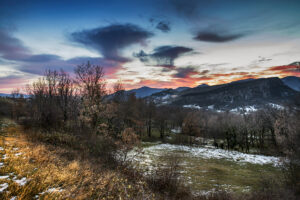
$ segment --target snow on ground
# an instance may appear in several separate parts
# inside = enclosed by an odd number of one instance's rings
[[[5,176],[0,176],[0,179],[6,179],[10,177],[7,175],[3,175]]]
[[[46,191],[39,193],[40,194],[38,195],[35,195],[36,200],[37,199],[39,199],[39,196],[40,195],[42,195],[46,193],[58,193],[63,192],[63,188],[62,190],[59,186],[58,188],[53,187],[51,188],[51,187],[46,190]]]
[[[60,188],[56,188],[52,187],[54,188],[48,188],[46,192],[50,193],[57,192],[61,192],[64,190]]]
[[[12,180],[21,186],[24,186],[27,182],[27,181],[26,177],[24,177],[20,179],[14,179]]]
[[[284,107],[280,105],[272,103],[267,104],[273,108],[280,110],[284,110]]]
[[[8,183],[2,183],[4,184],[0,184],[0,191],[1,193],[8,188],[9,184],[8,186]]]
[[[4,163],[0,162],[0,168],[4,166]]]
[[[0,147],[0,151],[3,151],[5,149],[2,147]]]
[[[240,163],[247,163],[264,165],[265,164],[271,164],[275,166],[278,166],[280,162],[280,158],[271,156],[258,155],[242,153],[237,151],[229,151],[221,149],[218,149],[211,146],[197,147],[192,147],[180,145],[164,144],[161,144],[153,146],[144,149],[145,153],[146,152],[154,153],[155,155],[159,155],[159,151],[163,152],[182,151],[189,154],[189,155],[193,157],[197,157],[205,159],[226,159],[230,161],[234,161]]]
[[[246,114],[250,114],[249,113],[257,111],[257,107],[256,109],[255,106],[247,106],[243,107],[238,107],[230,110],[230,112],[240,113],[241,112],[245,112]]]
[[[171,128],[171,132],[177,134],[182,132],[180,131],[182,131],[180,127],[172,129]]]
[[[17,153],[13,155],[18,156],[22,155],[22,153],[21,153]]]
[[[201,107],[197,105],[183,105],[184,108],[188,108],[197,109],[201,109]]]

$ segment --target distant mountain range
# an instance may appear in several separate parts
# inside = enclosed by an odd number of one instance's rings
[[[157,103],[161,105],[167,104],[181,106],[202,108],[220,110],[228,110],[250,106],[257,108],[268,104],[275,105],[283,105],[293,100],[296,96],[300,95],[300,77],[289,76],[282,79],[276,77],[272,78],[248,79],[214,86],[202,85],[193,88],[175,89],[165,89],[157,93],[151,94],[153,95],[146,97],[153,100]]]
[[[276,77],[270,78],[250,79],[235,81],[230,83],[211,86],[203,84],[193,88],[187,87],[180,87],[175,89],[143,87],[131,90],[125,91],[126,95],[134,93],[139,98],[147,98],[152,100],[161,105],[171,105],[220,110],[229,110],[241,107],[260,107],[267,104],[278,105],[283,105],[293,100],[296,96],[300,95],[300,78],[295,76],[289,76],[281,79]],[[0,93],[0,97],[8,97],[11,95]]]
[[[160,92],[166,90],[166,89],[155,88],[151,88],[149,87],[146,86],[139,88],[125,91],[126,95],[127,94],[135,93],[136,97],[141,98],[148,97],[146,96],[151,96],[152,94]]]
[[[13,95],[5,93],[0,93],[0,97],[10,97]],[[24,98],[28,98],[30,96],[28,95],[23,94],[23,96]]]

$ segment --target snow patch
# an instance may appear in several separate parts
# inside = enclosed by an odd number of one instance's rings
[[[45,191],[38,194],[42,195],[46,193],[58,193],[63,192],[63,189],[59,188],[51,187],[53,188],[49,188]],[[38,199],[40,197],[37,195],[34,197]]]
[[[197,105],[183,105],[184,108],[188,108],[197,109],[201,109],[201,107]]]
[[[178,128],[171,129],[171,132],[177,134],[182,132],[180,131],[182,131],[180,127]]]
[[[280,105],[272,103],[267,104],[273,108],[280,110],[284,110],[284,107]]]
[[[245,112],[243,113],[248,114],[252,112],[256,112],[258,109],[254,106],[246,106],[244,107],[238,107],[230,110],[230,112],[241,113]]]
[[[21,186],[24,186],[27,182],[27,181],[26,177],[22,177],[24,178],[17,180],[19,179],[12,180]]]
[[[275,166],[278,166],[280,162],[280,158],[271,156],[258,155],[242,153],[237,151],[229,151],[221,149],[218,149],[210,146],[200,147],[190,147],[182,145],[163,144],[159,144],[159,145],[152,146],[144,149],[144,150],[149,152],[166,151],[183,151],[189,154],[194,157],[198,157],[206,159],[226,159],[232,161],[234,161],[240,163],[247,163],[263,165],[266,164],[271,164]]]
[[[47,192],[50,193],[59,192],[59,193],[63,191],[63,189],[59,188],[53,188],[55,187],[47,189],[46,193]]]
[[[0,179],[6,179],[10,177],[7,175],[3,175],[5,176],[0,176]]]
[[[3,151],[5,149],[2,147],[0,147],[0,151]]]
[[[1,193],[8,188],[9,184],[8,186],[8,183],[2,183],[4,184],[0,184],[0,191]]]

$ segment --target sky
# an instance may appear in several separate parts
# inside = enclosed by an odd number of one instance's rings
[[[38,0],[0,0],[0,92],[8,93],[17,88],[24,89],[26,85],[33,82],[43,75],[46,69],[57,70],[61,69],[72,74],[75,67],[88,61],[95,65],[103,66],[108,86],[120,80],[127,89],[137,88],[143,86],[162,88],[173,88],[185,86],[192,87],[202,84],[215,85],[243,79],[271,77],[300,76],[299,67],[291,63],[300,62],[300,0],[148,0],[99,0],[95,1],[61,0],[42,1]]]

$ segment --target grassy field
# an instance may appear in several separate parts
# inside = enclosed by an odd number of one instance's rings
[[[5,120],[1,119],[0,125],[0,157],[0,199],[44,199],[133,199],[157,199],[155,194],[148,188],[146,182],[140,181],[130,180],[121,170],[105,168],[99,159],[89,156],[87,152],[73,150],[68,148],[36,142],[31,142],[22,132],[22,128],[9,120]]]
[[[207,159],[199,157],[191,156],[187,151],[165,149],[153,150],[148,150],[159,143],[146,143],[144,146],[144,152],[137,160],[146,168],[154,168],[158,165],[162,165],[169,162],[169,159],[174,157],[179,157],[179,169],[181,176],[184,180],[186,185],[190,187],[195,194],[205,194],[217,190],[223,190],[240,194],[258,190],[260,189],[263,178],[270,179],[281,179],[283,175],[280,168],[270,164],[255,164],[244,162],[237,162],[226,159],[221,159],[211,158]]]
[[[5,119],[1,119],[0,126],[0,199],[10,199],[15,197],[17,199],[162,199],[158,193],[153,193],[147,184],[141,180],[132,180],[118,169],[111,169],[104,166],[101,160],[90,156],[88,152],[85,152],[85,148],[79,151],[71,148],[54,144],[49,144],[30,140],[26,134],[24,134],[22,128],[10,120]],[[226,191],[238,194],[246,193],[260,189],[263,178],[272,179],[281,179],[282,174],[279,168],[269,164],[262,165],[258,164],[244,163],[231,161],[227,159],[214,159],[216,158],[205,159],[200,157],[190,156],[187,151],[175,150],[161,150],[152,152],[145,152],[139,160],[141,165],[150,166],[161,165],[169,161],[170,155],[179,157],[179,166],[180,176],[183,180],[185,184],[189,186],[195,194],[204,195],[214,191]],[[69,145],[76,140],[63,135],[45,134],[42,136],[48,141],[56,141],[58,137],[60,141],[72,141]],[[161,142],[144,142],[141,146],[145,149],[161,144]]]

